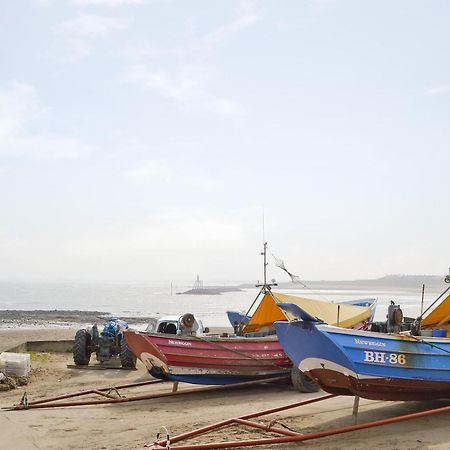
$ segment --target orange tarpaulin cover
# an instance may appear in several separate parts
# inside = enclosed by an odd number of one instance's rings
[[[347,304],[338,304],[279,293],[272,292],[266,293],[254,314],[243,330],[246,333],[256,332],[265,327],[271,327],[275,321],[293,320],[295,317],[279,308],[277,303],[292,303],[296,304],[313,316],[318,318],[331,325],[337,325],[341,327],[350,327],[370,318],[371,312],[369,307],[356,306]],[[339,305],[339,325],[338,322],[338,306]]]
[[[434,309],[430,312],[422,319],[421,324],[423,328],[430,328],[440,326],[446,326],[450,319],[450,294]]]

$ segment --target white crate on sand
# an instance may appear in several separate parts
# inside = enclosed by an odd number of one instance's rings
[[[0,370],[7,375],[22,376],[27,376],[31,369],[31,361],[29,353],[18,353],[4,352],[0,354]]]

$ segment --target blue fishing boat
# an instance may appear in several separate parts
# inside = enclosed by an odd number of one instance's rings
[[[416,335],[410,332],[401,332],[399,327],[395,333],[381,333],[340,328],[328,325],[295,304],[278,304],[284,309],[297,317],[291,321],[279,321],[274,324],[283,349],[299,370],[315,381],[326,391],[334,394],[358,396],[370,399],[385,400],[428,400],[442,398],[450,398],[450,339],[446,337],[450,329],[450,294],[439,306],[426,317],[420,318]],[[388,320],[399,322],[401,314],[388,314]],[[400,324],[388,324],[388,330]]]
[[[242,324],[243,325],[247,324],[251,318],[251,316],[246,314],[243,312],[233,311],[229,310],[231,311],[226,311],[226,312],[229,322],[233,327],[238,326]]]

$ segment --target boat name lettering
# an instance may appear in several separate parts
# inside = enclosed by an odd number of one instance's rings
[[[380,347],[384,347],[387,345],[383,342],[373,341],[362,340],[355,338],[355,343],[361,345],[376,346]]]
[[[172,345],[176,345],[191,346],[192,344],[191,342],[175,340],[168,339],[168,343]]]
[[[372,351],[364,351],[364,362],[369,362],[385,364],[387,363],[391,365],[406,365],[406,355],[404,354],[391,353]]]

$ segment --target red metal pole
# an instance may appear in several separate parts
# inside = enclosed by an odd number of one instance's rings
[[[297,436],[259,439],[243,441],[236,441],[201,444],[170,447],[179,450],[207,450],[229,448],[263,445],[269,445],[303,441],[315,439],[359,430],[399,422],[446,412],[450,412],[450,406],[399,416],[392,418],[385,419],[329,430]],[[157,450],[166,448],[157,443],[151,449]]]
[[[287,405],[241,416],[237,418],[238,419],[248,419],[258,417],[293,408],[313,403],[334,397],[336,396],[332,394],[318,397],[300,402],[298,402]],[[176,442],[219,428],[232,423],[236,420],[236,418],[231,418],[207,426],[172,437],[170,440],[171,443]],[[166,441],[159,441],[154,444],[162,445],[165,449]]]
[[[137,387],[165,382],[165,380],[149,380],[151,381],[126,384],[112,387],[95,389],[86,390],[54,397],[28,402],[28,405],[34,405],[46,403],[53,401],[61,400],[80,396],[89,394],[96,393],[96,391],[105,392],[116,389],[121,389]]]
[[[328,394],[323,396],[310,399],[299,402],[297,402],[287,405],[266,410],[241,416],[238,418],[244,419],[248,419],[258,417],[265,415],[271,414],[288,409],[289,409],[314,403],[331,398],[336,397],[336,394]]]
[[[24,405],[18,405],[14,407],[5,409],[12,410],[17,410],[50,408],[76,406],[81,406],[107,404],[111,404],[124,403],[158,398],[190,394],[202,392],[219,391],[235,389],[248,386],[266,382],[278,381],[278,380],[286,378],[283,376],[276,377],[262,380],[254,380],[235,384],[215,386],[211,386],[200,388],[188,389],[181,391],[167,393],[151,394],[137,396],[97,400],[77,401],[57,403],[49,403],[45,400],[38,403],[31,404],[29,403],[27,407]]]
[[[269,426],[259,423],[251,421],[238,418],[237,418],[233,420],[235,423],[255,428],[263,430],[267,432],[271,432],[280,434],[288,436],[298,436],[303,434],[286,429],[283,429],[275,427]]]

